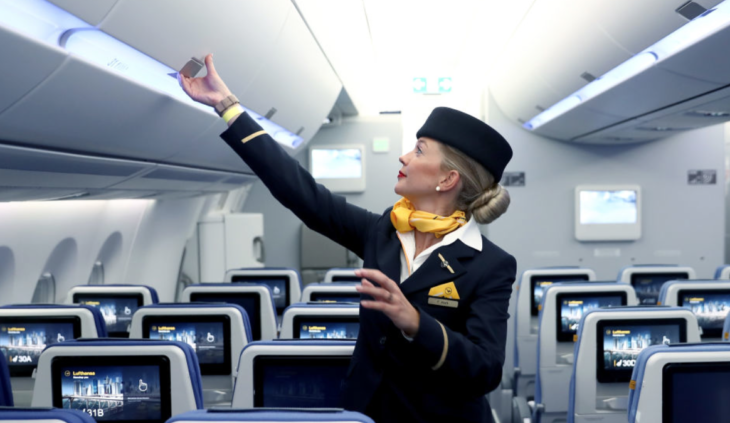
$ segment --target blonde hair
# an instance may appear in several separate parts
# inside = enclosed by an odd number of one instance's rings
[[[510,197],[507,190],[497,183],[493,175],[480,164],[460,151],[443,143],[439,143],[443,157],[441,168],[445,171],[455,170],[459,173],[462,183],[462,188],[457,198],[456,208],[465,212],[468,220],[472,215],[479,224],[489,224],[506,212],[510,203]]]

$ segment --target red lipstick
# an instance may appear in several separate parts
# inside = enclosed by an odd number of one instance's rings
[[[406,177],[406,176],[403,172],[399,171],[398,176],[398,178],[402,178]]]

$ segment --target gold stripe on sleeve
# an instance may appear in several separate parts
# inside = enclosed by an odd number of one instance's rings
[[[448,351],[448,337],[445,328],[442,323],[437,321],[439,324],[441,326],[444,338],[444,347],[440,359],[434,367],[432,367],[432,370],[436,371],[437,370],[443,365],[446,359]]]
[[[267,134],[266,133],[266,131],[262,130],[257,132],[256,132],[242,139],[241,142],[245,144],[246,143],[251,140],[261,135]]]

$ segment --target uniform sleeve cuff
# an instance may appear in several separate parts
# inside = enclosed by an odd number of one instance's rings
[[[252,119],[248,113],[244,112],[238,117],[228,129],[221,134],[221,137],[237,152],[242,151],[247,143],[257,138],[261,135],[266,134],[254,119]]]
[[[419,308],[418,310],[420,315],[419,329],[413,341],[414,345],[419,347],[425,352],[425,356],[433,371],[438,370],[444,363],[448,354],[448,335],[444,325]]]

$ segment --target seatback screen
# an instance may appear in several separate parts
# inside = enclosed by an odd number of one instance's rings
[[[554,283],[563,282],[575,282],[588,281],[588,275],[535,275],[531,277],[530,285],[531,299],[531,316],[537,316],[539,312],[539,306],[541,303],[544,291],[551,285]]]
[[[730,362],[706,362],[704,363],[671,363],[664,366],[662,380],[662,423],[705,422],[718,422],[727,420],[730,412]]]
[[[670,344],[686,342],[686,331],[687,321],[683,319],[639,319],[635,320],[603,320],[598,323],[597,328],[598,339],[597,374],[598,381],[603,383],[618,382],[628,382],[639,354],[644,348],[654,345]]]
[[[111,337],[128,337],[133,315],[143,304],[143,296],[141,293],[137,294],[97,294],[75,293],[73,299],[74,303],[95,307],[101,312],[107,327],[107,331]]]
[[[353,282],[360,283],[362,279],[362,278],[359,277],[355,275],[333,275],[331,279],[332,279],[332,282]]]
[[[273,276],[256,276],[238,275],[232,277],[232,282],[236,283],[255,284],[263,284],[269,286],[274,300],[277,314],[281,315],[290,302],[289,277]]]
[[[168,358],[161,356],[125,356],[121,357],[103,356],[93,357],[55,357],[52,362],[53,405],[58,408],[79,410],[85,412],[99,422],[165,422],[171,415],[170,372]]]
[[[251,335],[253,340],[261,340],[260,304],[262,300],[260,294],[255,292],[247,293],[234,292],[218,293],[201,293],[191,293],[190,298],[191,302],[227,303],[241,306],[247,313],[251,327],[252,334]],[[265,301],[270,301],[267,297]]]
[[[340,292],[341,293],[333,292],[312,292],[310,296],[310,301],[315,302],[338,303],[359,303],[360,299],[359,293],[355,292],[348,293]]]
[[[47,346],[73,339],[80,337],[80,318],[75,316],[59,317],[34,317],[0,317],[0,348],[8,364],[11,376],[18,377],[31,376],[34,369],[42,352]]]
[[[627,305],[626,292],[607,292],[599,293],[564,293],[556,295],[556,303],[561,311],[557,314],[557,341],[562,342],[572,342],[574,336],[577,332],[581,319],[586,312],[603,307],[615,307]]]
[[[678,293],[678,304],[683,307],[690,309],[695,315],[702,330],[703,337],[721,337],[725,319],[730,309],[730,290],[680,290]]]
[[[259,356],[254,359],[254,407],[332,408],[343,408],[342,394],[341,387],[351,360],[351,356],[291,357],[285,357]]]
[[[360,325],[358,316],[346,317],[320,316],[313,316],[302,315],[294,317],[294,338],[307,339],[356,339],[358,335]]]
[[[145,316],[143,320],[143,337],[149,339],[185,342],[196,351],[202,375],[229,375],[231,371],[231,337],[230,320],[228,316],[224,315],[205,316],[201,315],[173,316]]]
[[[658,300],[661,288],[665,282],[673,280],[684,280],[688,279],[688,275],[686,272],[682,273],[673,273],[639,274],[635,273],[631,275],[631,284],[635,289],[638,300],[641,305],[657,305]]]

